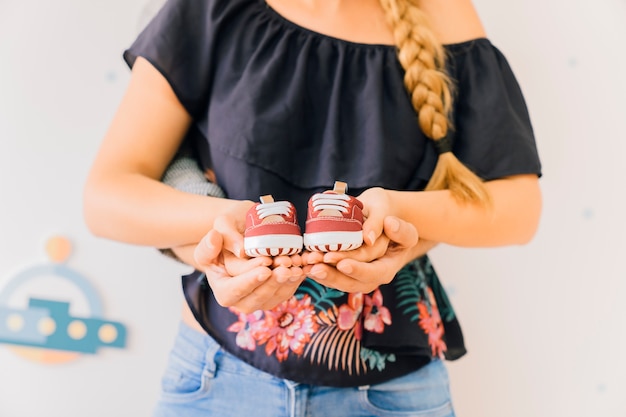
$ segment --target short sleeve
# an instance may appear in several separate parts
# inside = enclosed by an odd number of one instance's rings
[[[211,56],[214,42],[212,0],[168,0],[128,49],[124,51],[123,58],[132,69],[137,57],[141,56],[150,62],[168,81],[181,103],[194,118],[198,118],[206,107],[210,87],[211,69]]]
[[[510,66],[501,52],[486,39],[479,39],[472,42],[451,46],[449,50],[451,54],[449,71],[456,85],[455,106],[453,112],[453,129],[451,133],[454,153],[461,161],[483,179],[488,180],[519,174],[534,174],[541,175],[541,167],[531,122],[522,92]]]

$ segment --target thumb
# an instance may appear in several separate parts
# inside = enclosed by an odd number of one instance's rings
[[[393,242],[403,247],[411,247],[417,244],[419,238],[417,230],[413,224],[405,221],[394,216],[386,216],[383,222],[385,235]]]
[[[194,259],[197,264],[205,267],[215,263],[221,253],[223,245],[223,240],[221,234],[214,230],[210,230],[197,245],[194,251]]]
[[[239,229],[235,220],[227,216],[220,216],[215,219],[214,226],[214,230],[220,233],[223,241],[223,248],[233,253],[236,257],[240,258],[244,257],[243,242],[243,236]]]

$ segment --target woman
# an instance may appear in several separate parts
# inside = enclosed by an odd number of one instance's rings
[[[529,118],[518,84],[503,56],[488,40],[469,0],[438,1],[390,0],[170,0],[124,55],[132,70],[131,82],[94,163],[85,189],[85,217],[94,234],[129,243],[171,248],[197,271],[182,279],[187,302],[179,335],[163,380],[163,392],[155,416],[235,415],[453,416],[443,358],[454,359],[466,353],[459,324],[425,252],[437,242],[470,247],[524,244],[534,236],[540,214],[539,161]],[[305,226],[308,198],[331,188],[335,180],[345,180],[363,205],[365,246],[352,251],[251,258],[242,255],[245,214],[262,194],[295,204],[300,225]],[[203,134],[193,144],[203,168],[212,167],[228,199],[183,193],[159,181],[191,126]]]

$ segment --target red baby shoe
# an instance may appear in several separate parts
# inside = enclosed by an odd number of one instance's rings
[[[345,182],[335,181],[334,189],[313,195],[309,200],[304,241],[305,248],[310,251],[326,252],[333,251],[346,251],[358,248],[362,245],[363,239],[362,227],[363,223],[363,204],[357,199],[346,194],[347,186]]]
[[[251,257],[264,256],[293,255],[299,253],[302,249],[303,240],[297,220],[296,210],[292,203],[285,201],[275,202],[271,195],[267,195],[260,198],[261,202],[252,207],[246,214],[246,228],[244,234],[244,249],[246,254]]]

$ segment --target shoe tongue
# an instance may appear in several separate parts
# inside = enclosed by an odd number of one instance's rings
[[[272,215],[265,217],[261,222],[261,224],[276,223],[286,223],[285,219],[281,216],[279,215]]]
[[[320,217],[343,217],[342,212],[338,210],[332,209],[323,209],[325,210],[321,210],[318,215]]]
[[[260,199],[261,203],[265,204],[269,203],[273,203],[274,201],[272,195],[263,195],[265,196],[261,196]]]
[[[332,191],[333,193],[338,194],[346,194],[347,188],[347,183],[340,181],[335,181],[333,190]]]

